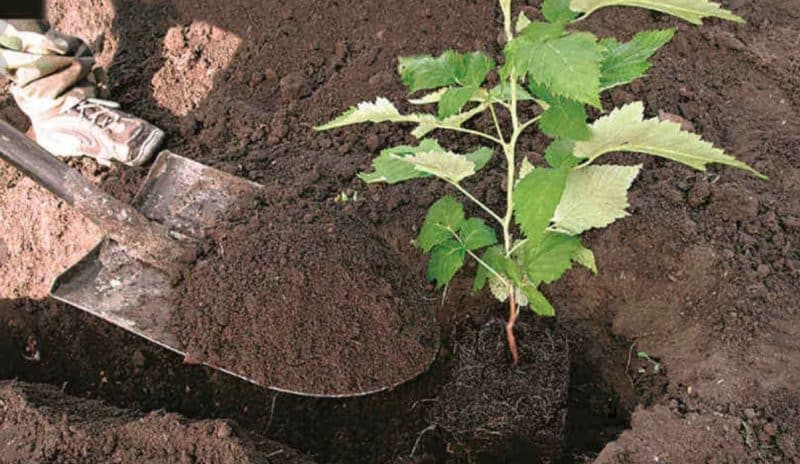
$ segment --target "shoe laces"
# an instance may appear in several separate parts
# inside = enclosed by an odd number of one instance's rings
[[[93,124],[105,130],[110,125],[119,122],[121,117],[118,113],[111,110],[119,108],[119,104],[113,101],[91,98],[87,98],[78,102],[73,108],[78,111],[80,117],[90,121]]]

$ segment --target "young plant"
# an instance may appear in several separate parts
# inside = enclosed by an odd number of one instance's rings
[[[398,72],[411,93],[428,92],[409,102],[413,105],[438,105],[436,114],[417,112],[403,114],[385,98],[359,104],[316,130],[327,130],[353,124],[390,122],[416,124],[411,134],[420,140],[417,146],[399,146],[383,150],[372,163],[373,171],[357,174],[365,183],[393,183],[429,177],[439,178],[485,213],[485,218],[466,217],[462,202],[448,194],[431,205],[415,243],[429,258],[427,277],[439,288],[448,283],[470,257],[479,263],[472,290],[479,291],[487,285],[498,300],[508,302],[509,316],[505,330],[514,363],[519,359],[513,327],[521,307],[529,305],[540,316],[554,316],[554,309],[539,287],[559,279],[575,262],[597,272],[594,254],[581,243],[580,234],[592,228],[602,228],[628,215],[627,191],[642,167],[597,163],[604,155],[616,152],[636,152],[670,159],[702,171],[710,163],[719,163],[763,175],[673,122],[645,118],[642,101],[616,108],[588,125],[586,105],[603,112],[600,93],[642,77],[650,67],[648,59],[672,38],[674,29],[652,30],[638,33],[627,43],[570,28],[601,8],[618,5],[647,8],[678,17],[697,25],[710,16],[743,23],[743,19],[707,0],[543,0],[541,10],[545,21],[533,21],[522,14],[512,23],[511,0],[500,0],[505,35],[504,64],[499,66],[483,52],[460,53],[450,50],[438,56],[420,55],[399,58]],[[480,138],[499,146],[505,160],[505,211],[495,211],[462,186],[462,181],[487,166],[494,151],[482,146],[467,154],[453,153],[428,136],[434,130],[456,131]],[[518,164],[517,144],[524,131],[535,126],[553,140],[544,153],[545,166],[535,166],[524,156]],[[464,125],[481,113],[489,113],[493,127],[489,134]],[[499,85],[486,86],[487,75],[496,68]],[[499,112],[506,112],[511,127],[501,125]]]

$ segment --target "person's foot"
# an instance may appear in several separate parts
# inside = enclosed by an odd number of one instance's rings
[[[116,103],[104,100],[87,98],[66,104],[59,110],[48,112],[32,118],[32,128],[37,142],[54,155],[59,157],[82,156],[92,157],[102,165],[109,165],[112,160],[132,166],[139,166],[150,160],[160,145],[164,137],[163,131],[148,122],[119,110]]]

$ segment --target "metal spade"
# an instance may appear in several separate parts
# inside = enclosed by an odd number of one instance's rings
[[[171,325],[172,315],[176,311],[174,277],[179,267],[191,265],[196,255],[195,243],[232,205],[260,189],[260,185],[165,151],[160,154],[150,170],[144,184],[131,205],[116,200],[89,182],[82,176],[5,122],[0,121],[0,157],[61,199],[99,226],[106,235],[88,254],[54,280],[50,292],[53,297],[108,321],[177,353],[185,355]],[[306,396],[340,397],[363,395],[391,388],[427,370],[438,348],[437,344],[414,341],[423,362],[405,371],[414,373],[403,378],[393,378],[380,371],[369,373],[374,382],[360,387],[359,391],[299,391],[296,385],[260,385],[272,389]],[[257,384],[244,373],[207,363],[211,367]],[[428,324],[424,330],[430,334],[429,340],[438,340],[436,324]],[[431,317],[418,320],[433,320],[430,308],[418,308]],[[287,365],[285,369],[308,369],[308,367]]]

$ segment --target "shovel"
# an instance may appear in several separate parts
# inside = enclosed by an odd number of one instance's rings
[[[177,291],[174,283],[182,267],[190,266],[196,257],[196,240],[204,236],[222,214],[243,199],[262,189],[260,185],[223,172],[166,151],[160,153],[131,206],[109,196],[7,123],[0,120],[0,157],[61,199],[99,226],[106,235],[88,254],[54,280],[50,292],[53,297],[108,321],[186,357],[171,325]],[[421,362],[406,371],[405,378],[390,378],[379,370],[369,375],[374,381],[354,391],[304,391],[296,385],[260,385],[271,389],[305,396],[334,397],[357,396],[392,388],[427,370],[439,347],[414,341],[411,346],[418,346]],[[259,385],[243,373],[221,366],[204,363],[208,366]],[[425,329],[432,339],[438,340],[436,327],[432,324]],[[288,366],[284,369],[304,369],[304,366]],[[419,311],[431,311],[428,307]]]

